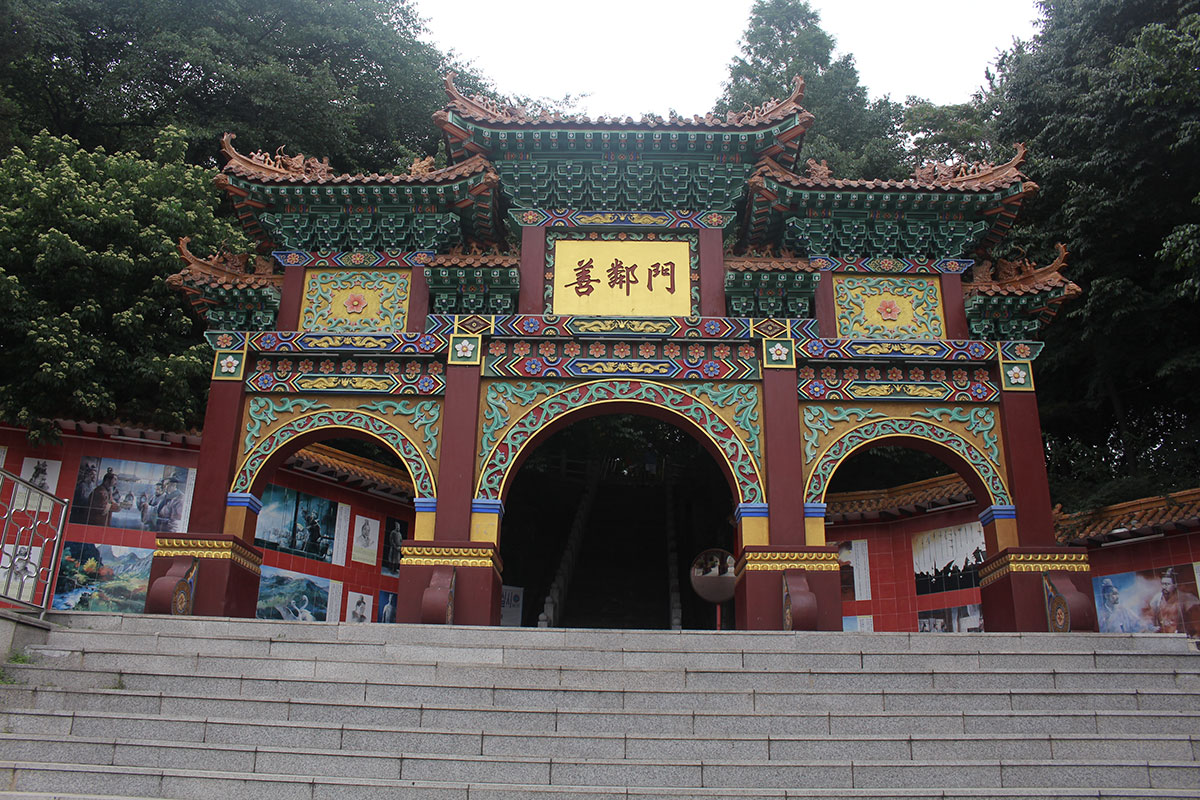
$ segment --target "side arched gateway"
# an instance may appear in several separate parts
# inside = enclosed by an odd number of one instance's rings
[[[365,434],[385,444],[404,462],[412,478],[416,498],[431,498],[436,496],[435,482],[427,460],[416,444],[399,428],[380,416],[362,411],[329,409],[302,415],[293,419],[261,438],[248,437],[247,452],[238,469],[231,488],[231,493],[252,493],[265,464],[299,438],[312,439],[314,434],[327,434],[338,430]]]

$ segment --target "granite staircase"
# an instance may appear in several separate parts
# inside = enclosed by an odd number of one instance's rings
[[[441,800],[679,798],[1196,798],[1200,794],[1200,655],[1184,637],[1143,635],[762,633],[485,628],[330,624],[81,613],[57,614],[46,644],[28,647],[29,663],[7,663],[0,691],[0,798],[437,798]]]

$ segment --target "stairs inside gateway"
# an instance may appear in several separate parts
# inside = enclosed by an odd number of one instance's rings
[[[894,634],[514,629],[153,617],[79,612],[54,614],[47,644],[28,647],[29,663],[6,663],[0,693],[0,798],[450,798],[456,800],[626,798],[1195,798],[1200,793],[1200,655],[1184,637],[1154,635]]]
[[[634,485],[609,481],[602,485],[592,507],[576,572],[569,588],[564,626],[571,628],[663,629],[670,626],[666,524],[666,507],[661,486]]]

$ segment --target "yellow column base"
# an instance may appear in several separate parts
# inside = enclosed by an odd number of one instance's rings
[[[499,535],[500,518],[498,514],[489,512],[472,512],[470,527],[470,541],[475,542],[494,544],[498,543]]]
[[[743,546],[767,546],[770,542],[768,516],[745,516],[740,521],[741,540]]]
[[[805,542],[806,546],[826,546],[826,529],[824,516],[818,517],[806,517],[804,522],[805,526]]]
[[[428,511],[418,511],[415,515],[413,530],[413,539],[420,541],[432,541],[434,538],[434,528],[436,517],[436,512]]]

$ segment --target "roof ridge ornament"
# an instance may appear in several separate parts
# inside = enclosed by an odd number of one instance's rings
[[[1008,162],[998,165],[988,161],[969,162],[961,159],[952,163],[936,162],[928,162],[917,167],[912,174],[913,179],[923,183],[957,186],[988,183],[1000,179],[1017,175],[1026,158],[1027,149],[1024,143],[1018,143],[1016,155]]]
[[[792,79],[792,91],[781,100],[772,99],[758,106],[747,107],[742,111],[718,115],[710,111],[703,115],[682,116],[671,110],[667,119],[653,113],[643,114],[637,122],[630,116],[598,116],[594,120],[583,114],[573,115],[543,109],[534,113],[521,106],[502,104],[481,94],[466,95],[453,84],[457,73],[452,70],[445,75],[444,83],[450,107],[465,117],[495,124],[587,124],[632,127],[727,128],[756,127],[778,122],[795,113],[808,114],[800,106],[806,84],[800,75]]]
[[[293,156],[286,154],[283,145],[277,148],[274,155],[258,150],[245,155],[237,152],[232,143],[237,134],[226,132],[222,139],[222,152],[228,157],[230,162],[238,164],[248,171],[260,173],[264,176],[275,178],[280,177],[318,179],[330,178],[334,176],[328,157],[320,160],[300,153]]]

